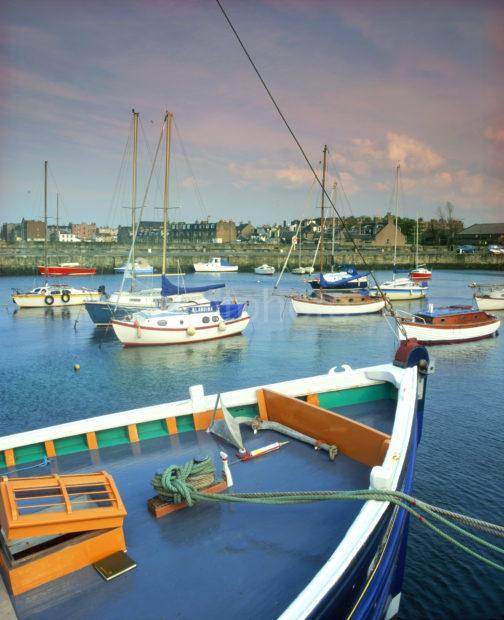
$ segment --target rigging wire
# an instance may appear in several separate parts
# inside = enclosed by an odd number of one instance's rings
[[[181,147],[182,153],[186,162],[191,178],[194,184],[195,195],[204,219],[208,219],[208,211],[204,202],[199,186],[196,175],[195,175],[190,161],[176,121],[174,119],[174,124],[177,136]]]
[[[132,259],[133,249],[135,244],[138,231],[149,191],[154,171],[164,132],[164,122],[163,122],[160,133],[159,139],[157,145],[153,162],[151,168],[143,199],[141,204],[139,218],[138,216],[136,227],[134,231],[132,231],[132,241],[126,264],[132,264]],[[127,270],[125,270],[123,276],[117,303],[114,310],[116,310],[123,291],[126,278]]]
[[[306,153],[267,85],[241,38],[227,14],[220,1],[216,0],[216,2],[230,28],[247,58],[270,99],[299,150],[301,154],[335,213],[344,230],[347,234],[352,242],[354,249],[362,262],[369,271],[372,278],[379,293],[384,301],[385,305],[395,320],[398,328],[407,340],[406,332],[395,312],[395,311],[390,301],[383,292],[373,272],[368,265],[360,249],[351,236],[345,224],[344,220],[339,213],[334,204]]]

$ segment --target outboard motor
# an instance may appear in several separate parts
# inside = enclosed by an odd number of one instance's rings
[[[97,290],[98,290],[98,293],[100,293],[100,297],[103,301],[104,300],[108,298],[108,296],[106,292],[105,285],[100,285]]]

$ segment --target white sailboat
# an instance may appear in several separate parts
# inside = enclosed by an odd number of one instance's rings
[[[81,287],[68,286],[67,284],[50,284],[46,281],[44,285],[38,286],[27,292],[22,292],[16,289],[11,297],[13,302],[20,308],[36,308],[61,307],[81,305],[88,301],[99,299],[100,295],[99,291]],[[47,247],[47,189],[47,172],[48,162],[44,161],[44,223],[45,227],[44,242],[44,267],[42,273],[47,279],[49,275]]]
[[[120,318],[142,309],[154,309],[165,308],[172,303],[177,304],[182,302],[199,301],[209,302],[202,293],[213,288],[221,288],[225,284],[218,284],[205,287],[198,287],[188,288],[182,285],[174,285],[166,279],[167,266],[168,231],[169,209],[169,179],[170,165],[172,113],[166,110],[162,131],[165,137],[165,172],[163,216],[162,287],[138,290],[134,290],[135,276],[144,273],[151,273],[153,267],[149,265],[145,266],[143,259],[135,259],[136,207],[137,190],[136,181],[138,122],[139,113],[133,110],[133,155],[132,178],[132,222],[133,240],[129,258],[126,262],[123,270],[124,276],[132,279],[132,285],[130,290],[120,290],[109,295],[98,301],[86,303],[86,309],[93,322],[97,325],[109,325],[113,317]]]
[[[409,277],[404,277],[396,278],[394,273],[392,279],[380,284],[380,289],[389,299],[394,301],[420,299],[426,296],[428,286],[426,282],[416,282]],[[393,265],[395,271],[397,258],[397,242],[398,220],[399,198],[399,179],[400,165],[398,164],[396,168],[395,195],[395,225],[394,254]],[[369,288],[369,294],[374,297],[381,297],[379,289],[375,286]]]
[[[295,313],[299,315],[328,316],[368,314],[381,311],[386,303],[382,300],[371,299],[368,295],[354,292],[349,293],[330,291],[322,287],[317,289],[310,295],[295,295],[290,297],[292,307]],[[335,275],[334,273],[323,276],[324,249],[323,244],[325,228],[324,206],[327,149],[324,145],[323,158],[322,191],[321,204],[320,257],[320,280]],[[352,277],[348,272],[344,272],[345,280]],[[334,242],[332,248],[332,260],[334,255]]]

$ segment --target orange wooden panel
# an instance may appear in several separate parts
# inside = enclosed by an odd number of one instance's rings
[[[11,467],[15,465],[15,460],[14,453],[13,449],[6,449],[4,452],[5,459],[6,465],[7,467]]]
[[[389,436],[368,426],[359,423],[344,416],[308,403],[268,390],[262,390],[266,409],[269,420],[278,422],[330,445],[336,445],[340,452],[358,461],[371,467],[382,463],[390,440]]]
[[[9,564],[6,557],[2,557],[4,567],[12,593],[18,595],[46,583],[90,565],[115,553],[126,549],[123,531],[120,527],[102,531],[84,534],[78,538],[59,545],[53,550],[48,550],[42,554],[37,554],[37,559],[30,560],[25,558],[22,562]]]
[[[212,418],[213,414],[213,410],[209,410],[209,411],[194,413],[193,418],[195,429],[197,431],[202,430],[206,430],[210,425]],[[216,419],[219,420],[223,418],[222,409],[218,409],[216,413]]]
[[[131,424],[129,425],[128,426],[128,431],[129,441],[133,443],[139,442],[138,432],[136,426],[136,424]]]
[[[122,525],[126,511],[112,477],[104,471],[92,474],[53,475],[25,478],[3,478],[0,482],[0,522],[4,530],[6,539],[11,540],[23,538],[118,527]],[[52,507],[56,509],[47,510]]]
[[[178,504],[166,502],[158,496],[156,496],[147,501],[149,511],[154,517],[159,518],[165,516],[165,515],[182,509],[188,506],[187,502],[184,501]],[[201,490],[201,492],[212,494],[220,493],[228,489],[226,481],[221,481]]]
[[[56,452],[55,450],[54,443],[52,440],[48,440],[44,442],[46,454],[48,458],[52,458],[56,456]]]
[[[262,389],[258,389],[256,392],[257,404],[258,404],[259,414],[260,419],[267,420],[269,419],[265,401],[264,392],[266,391]]]
[[[312,394],[308,394],[306,398],[306,402],[314,405],[319,406],[319,401],[318,394],[314,393]]]
[[[167,430],[170,435],[178,434],[177,421],[175,417],[170,417],[172,418],[167,418],[165,419]]]
[[[98,445],[97,441],[96,434],[95,432],[87,432],[86,435],[86,439],[89,451],[90,450],[94,450],[98,449]]]

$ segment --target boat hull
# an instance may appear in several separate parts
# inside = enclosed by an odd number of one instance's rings
[[[315,300],[300,298],[291,298],[292,306],[297,315],[336,316],[359,315],[376,313],[381,311],[384,306],[384,300],[379,300],[362,303],[357,303],[353,304],[343,303],[339,304],[335,303],[319,303]]]
[[[430,272],[421,272],[413,271],[409,273],[411,280],[418,281],[426,281],[431,279],[432,277],[432,273]]]
[[[409,300],[420,299],[425,297],[427,292],[425,288],[412,287],[408,289],[399,289],[385,288],[381,287],[382,292],[391,300],[398,301],[404,301]],[[370,289],[369,293],[371,297],[376,297],[380,296],[379,290],[375,289]]]
[[[401,321],[403,327],[406,333],[407,338],[416,338],[419,344],[427,345],[448,344],[460,343],[479,340],[496,335],[500,325],[500,320],[496,319],[476,326],[464,326],[456,327],[442,326],[436,327],[429,325],[424,325],[405,321]],[[405,336],[399,330],[400,339],[404,340]]]
[[[126,347],[189,344],[228,337],[242,333],[247,326],[250,320],[248,313],[244,312],[240,318],[206,326],[193,326],[189,324],[182,328],[171,328],[147,326],[140,326],[132,322],[113,320],[112,325],[115,333],[118,338]]]
[[[258,267],[254,269],[255,274],[260,275],[266,275],[270,276],[274,275],[275,271],[274,267]]]
[[[40,275],[45,275],[54,277],[63,276],[73,276],[96,275],[96,268],[88,267],[75,267],[53,266],[49,266],[46,268],[43,266],[38,266],[38,271]]]
[[[314,268],[310,267],[299,267],[292,269],[291,273],[298,275],[310,275],[314,272]]]
[[[479,310],[504,310],[504,293],[502,293],[500,297],[484,296],[474,296],[475,301]]]
[[[13,294],[12,299],[17,306],[21,308],[38,308],[61,307],[82,305],[89,301],[99,300],[100,296],[98,292],[89,291],[82,293],[70,293],[67,298],[62,295],[42,295],[20,294]]]
[[[238,266],[214,266],[201,263],[197,263],[193,265],[195,272],[204,273],[221,273],[238,272]]]

